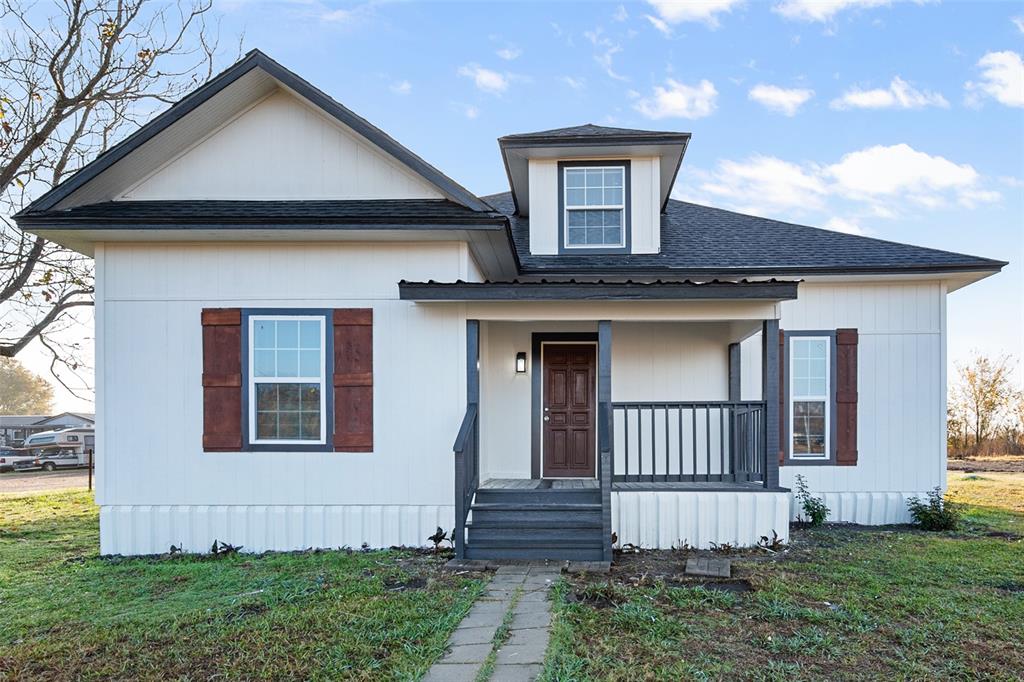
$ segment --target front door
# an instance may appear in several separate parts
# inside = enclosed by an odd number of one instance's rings
[[[595,477],[596,423],[596,346],[592,344],[552,344],[543,345],[543,403],[542,408],[543,476],[548,478],[561,477]]]

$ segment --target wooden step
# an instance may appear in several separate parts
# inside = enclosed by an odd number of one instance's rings
[[[603,561],[603,551],[600,547],[596,548],[537,547],[476,547],[468,543],[465,550],[465,557],[472,560],[481,559],[499,560],[503,559],[536,560]]]

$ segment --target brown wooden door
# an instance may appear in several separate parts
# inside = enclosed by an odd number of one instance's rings
[[[543,477],[595,477],[596,423],[596,346],[591,344],[544,344],[542,425],[543,429]]]

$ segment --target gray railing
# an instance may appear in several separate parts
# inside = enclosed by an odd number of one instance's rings
[[[457,558],[464,558],[465,528],[473,497],[479,486],[480,459],[479,452],[479,412],[477,403],[469,403],[453,449],[455,460],[455,527],[451,533]]]
[[[765,404],[760,402],[709,401],[704,402],[613,402],[614,466],[613,481],[620,482],[764,482],[766,469],[765,448]]]

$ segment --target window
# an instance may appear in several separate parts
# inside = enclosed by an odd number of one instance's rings
[[[828,459],[830,450],[831,404],[831,338],[827,336],[799,336],[790,338],[789,376],[791,455],[792,459]]]
[[[625,210],[627,190],[627,170],[625,165],[609,165],[605,166],[568,166],[563,168],[564,176],[563,214],[564,224],[564,244],[566,248],[625,248],[626,219]]]
[[[326,337],[326,317],[322,315],[272,315],[250,314],[248,318],[248,442],[256,445],[265,444],[276,445],[285,444],[308,445],[326,444],[327,434]]]

